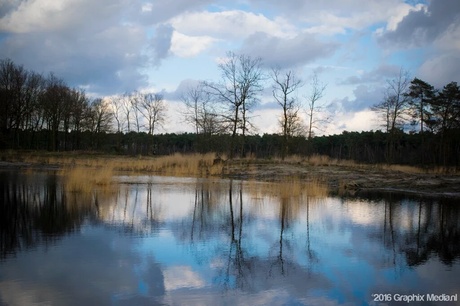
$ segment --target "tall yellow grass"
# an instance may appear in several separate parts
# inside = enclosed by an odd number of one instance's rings
[[[214,162],[216,158],[215,153],[210,153],[204,155],[198,154],[184,155],[180,154],[151,158],[146,157],[134,158],[119,158],[113,159],[110,163],[112,168],[117,171],[149,172],[157,174],[177,176],[196,176],[200,177],[212,175],[217,175],[222,173],[224,167],[224,163]]]
[[[211,154],[201,155],[197,154],[193,155],[187,155],[175,154],[173,155],[153,158],[145,157],[122,157],[64,157],[54,156],[37,159],[33,158],[28,159],[29,162],[38,162],[46,164],[60,165],[62,168],[61,172],[68,191],[89,194],[95,190],[109,191],[112,184],[112,178],[115,173],[123,171],[136,172],[146,172],[160,175],[183,176],[190,176],[201,177],[220,174],[223,172],[224,163],[215,162],[215,155]]]
[[[61,173],[63,175],[67,189],[68,190],[74,192],[91,193],[95,188],[102,189],[107,189],[112,184],[113,169],[107,167],[91,168],[80,166],[74,167],[69,167],[62,170]]]
[[[222,173],[226,163],[218,160],[213,152],[208,154],[193,154],[187,155],[177,154],[159,157],[144,157],[86,156],[32,156],[25,158],[27,162],[48,165],[56,165],[60,166],[64,169],[63,173],[70,177],[93,176],[91,180],[99,184],[112,175],[115,171],[144,172],[162,175],[203,177],[223,174]],[[223,160],[226,159],[224,155]]]
[[[253,156],[243,159],[234,160],[229,163],[213,163],[216,158],[216,153],[200,154],[175,154],[167,156],[155,157],[127,157],[100,155],[72,155],[72,153],[67,153],[64,155],[59,155],[55,153],[40,153],[16,154],[9,153],[8,160],[27,162],[35,164],[67,166],[72,167],[78,166],[111,168],[114,171],[148,172],[162,175],[183,176],[196,176],[201,177],[208,176],[221,175],[229,166],[242,168],[247,167],[253,172],[258,171],[254,166],[254,162],[258,164],[269,163],[286,163],[310,166],[340,166],[361,169],[392,171],[415,174],[420,174],[424,173],[433,174],[443,174],[445,173],[454,174],[458,173],[455,168],[445,168],[441,167],[431,168],[424,168],[402,165],[372,164],[360,164],[350,160],[336,159],[321,155],[313,155],[308,157],[304,157],[297,155],[288,156],[284,161],[280,159],[262,160],[258,160]],[[224,155],[222,160],[227,160]]]

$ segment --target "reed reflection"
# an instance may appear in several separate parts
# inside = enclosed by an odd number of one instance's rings
[[[94,195],[77,195],[67,191],[60,177],[55,173],[40,173],[36,174],[0,171],[0,190],[3,196],[2,203],[0,207],[0,225],[1,257],[3,258],[18,251],[32,247],[39,243],[48,244],[62,236],[78,229],[87,217],[94,219],[97,217],[97,210],[94,204]]]

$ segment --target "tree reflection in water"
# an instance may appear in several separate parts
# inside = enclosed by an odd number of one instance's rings
[[[0,211],[0,256],[4,258],[18,251],[29,248],[41,243],[46,244],[52,243],[61,237],[78,229],[86,218],[97,221],[97,200],[100,196],[97,192],[93,194],[77,194],[66,191],[62,181],[56,173],[43,173],[31,175],[22,172],[0,171],[0,191],[3,196]]]
[[[239,289],[250,292],[261,286],[267,286],[267,279],[278,279],[278,276],[290,276],[297,281],[311,277],[311,273],[296,262],[294,253],[305,246],[300,241],[294,241],[295,235],[293,231],[287,238],[285,235],[292,222],[296,222],[301,210],[313,203],[319,204],[320,198],[313,196],[309,196],[304,192],[279,193],[274,188],[275,184],[267,184],[247,183],[240,181],[228,180],[225,193],[225,184],[210,184],[204,181],[196,186],[190,232],[191,245],[206,238],[227,237],[227,248],[223,242],[218,246],[215,253],[208,254],[209,258],[203,260],[203,253],[199,250],[195,251],[201,262],[219,259],[220,270],[215,280],[228,290]],[[268,209],[264,203],[254,204],[250,199],[262,199],[268,196],[270,208],[273,204],[279,207],[277,215],[279,233],[277,242],[268,248],[268,254],[260,254],[254,244],[254,234],[253,229],[257,224],[259,216],[255,207],[264,210]],[[309,234],[310,226],[307,212],[307,241],[306,250],[308,254],[310,263],[318,260],[311,246]],[[245,200],[250,202],[249,209],[245,209]],[[181,224],[188,223],[187,218]],[[275,229],[270,225],[271,230]]]
[[[418,201],[418,211],[411,211],[414,217],[411,221],[415,218],[415,224],[411,224],[406,232],[400,236],[400,241],[398,244],[399,250],[405,254],[407,262],[409,266],[416,266],[422,264],[433,256],[437,256],[445,265],[451,265],[460,254],[460,222],[459,209],[448,201],[441,199],[438,203],[434,204],[429,201],[421,200]],[[388,204],[394,210],[399,208],[398,203],[392,202]],[[392,223],[391,219],[387,221]]]
[[[454,201],[446,199],[416,199],[397,195],[361,194],[359,198],[333,198],[316,182],[304,182],[295,179],[285,182],[261,183],[232,180],[143,177],[133,178],[139,181],[120,183],[114,190],[106,191],[96,189],[89,193],[68,192],[61,177],[55,173],[28,173],[2,171],[0,175],[0,190],[3,202],[0,207],[0,235],[1,259],[9,258],[38,245],[53,246],[60,238],[82,229],[84,225],[102,226],[114,236],[139,237],[150,243],[150,252],[144,262],[151,262],[157,274],[152,280],[164,282],[160,284],[148,283],[148,288],[160,288],[157,297],[174,287],[170,279],[185,264],[179,259],[180,265],[169,258],[183,256],[188,275],[200,275],[199,281],[189,280],[193,284],[205,284],[207,275],[211,286],[230,292],[240,291],[253,294],[282,288],[290,296],[305,297],[306,292],[333,292],[333,287],[338,285],[338,276],[363,267],[372,270],[373,275],[381,276],[391,270],[402,275],[407,267],[416,268],[434,260],[451,267],[457,265],[460,257],[460,223],[459,208]],[[168,253],[162,263],[160,257],[166,245],[178,254]],[[143,281],[148,282],[151,275],[145,271],[138,271]],[[341,294],[355,294],[342,288]]]

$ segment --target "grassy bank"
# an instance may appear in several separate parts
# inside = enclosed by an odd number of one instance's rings
[[[371,164],[360,164],[347,160],[338,160],[323,156],[311,156],[307,158],[296,156],[290,156],[283,161],[277,158],[267,159],[258,159],[251,157],[241,159],[227,160],[225,156],[219,157],[215,153],[203,154],[179,154],[151,157],[139,156],[135,157],[93,154],[80,152],[74,153],[11,152],[2,155],[2,160],[23,165],[20,167],[52,167],[59,170],[66,178],[72,188],[76,190],[81,190],[92,188],[87,186],[106,186],[110,184],[113,175],[121,172],[137,174],[141,173],[155,175],[198,177],[222,177],[249,180],[255,180],[282,183],[287,186],[277,186],[278,190],[266,190],[282,196],[286,192],[293,192],[297,189],[316,188],[322,193],[322,186],[327,185],[329,191],[340,193],[352,192],[365,189],[394,190],[410,191],[422,194],[447,194],[460,196],[460,177],[459,172],[452,168],[420,168],[401,165]],[[308,186],[301,185],[306,182]]]
[[[57,167],[64,169],[81,168],[87,168],[98,169],[104,172],[118,172],[151,173],[160,175],[183,176],[194,176],[198,177],[207,176],[220,175],[223,169],[224,163],[219,162],[214,153],[204,154],[192,154],[188,155],[176,154],[167,156],[155,157],[148,157],[140,156],[136,157],[128,156],[104,155],[83,153],[63,153],[65,154],[51,153],[21,152],[9,152],[8,154],[4,154],[2,160],[13,162],[19,162],[34,165]]]
[[[334,159],[327,156],[317,155],[306,157],[292,155],[283,160],[279,158],[261,159],[250,157],[229,161],[225,156],[217,157],[216,153],[200,154],[181,154],[177,153],[172,155],[154,157],[144,156],[125,156],[80,152],[68,152],[64,153],[48,152],[27,152],[5,151],[0,153],[2,161],[29,163],[35,165],[66,167],[74,167],[78,166],[109,169],[113,171],[148,172],[162,175],[183,176],[213,176],[225,174],[227,168],[237,168],[241,167],[254,170],[261,165],[274,164],[272,165],[285,164],[304,166],[331,167],[337,166],[365,170],[376,170],[398,172],[412,174],[458,174],[458,168],[430,167],[425,168],[403,165],[375,164],[360,164],[350,160],[344,160]]]

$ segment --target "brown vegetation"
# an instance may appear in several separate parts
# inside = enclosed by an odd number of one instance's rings
[[[353,193],[359,190],[396,190],[421,194],[460,196],[460,175],[452,168],[436,168],[424,169],[410,166],[378,164],[374,165],[366,164],[359,164],[352,161],[332,159],[328,157],[315,155],[305,158],[298,156],[290,156],[283,161],[279,159],[258,159],[251,157],[240,159],[229,160],[224,156],[217,157],[215,153],[186,155],[180,154],[157,157],[126,157],[102,155],[78,154],[68,154],[62,155],[46,153],[16,153],[3,155],[3,160],[15,162],[16,166],[31,167],[48,167],[61,169],[62,173],[67,177],[67,181],[73,190],[86,190],[92,186],[106,186],[110,185],[112,175],[116,173],[128,172],[135,173],[147,173],[155,175],[201,177],[216,176],[248,180],[252,179],[263,181],[282,183],[278,186],[268,188],[275,194],[281,196],[287,192],[291,194],[298,189],[304,190],[315,195],[316,191],[310,192],[308,188],[319,189],[321,194],[324,190],[323,186],[327,186],[328,190],[335,193]]]
[[[157,157],[146,157],[142,156],[134,157],[88,154],[69,154],[67,153],[63,155],[54,153],[17,153],[8,155],[3,159],[14,162],[20,162],[24,165],[47,167],[57,167],[63,169],[73,169],[69,173],[80,171],[89,175],[89,169],[97,169],[97,172],[111,174],[114,172],[123,172],[146,173],[144,172],[160,175],[202,177],[209,176],[221,175],[226,162],[226,157],[222,156],[216,159],[216,154],[212,153],[204,154],[193,154],[185,155],[176,153],[172,155]]]

